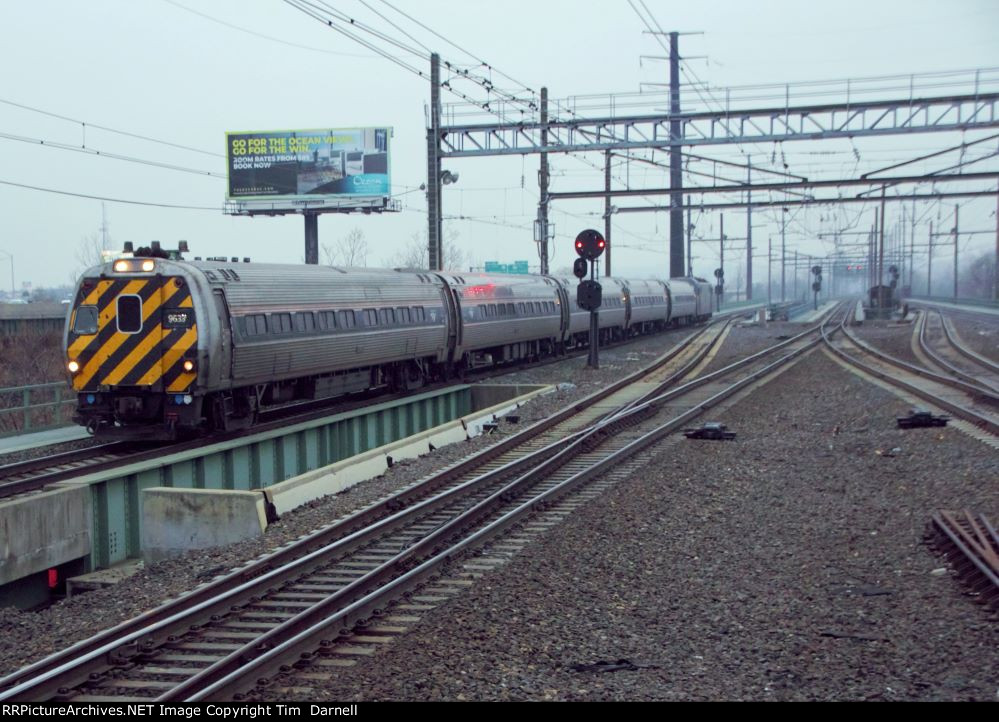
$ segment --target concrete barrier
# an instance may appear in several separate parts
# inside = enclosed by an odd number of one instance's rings
[[[153,487],[142,491],[142,541],[143,559],[148,563],[159,561],[188,551],[223,546],[261,535],[267,527],[265,499],[259,491],[188,489]]]
[[[524,386],[531,390],[445,424],[317,470],[291,478],[283,482],[267,487],[263,491],[274,511],[280,515],[322,496],[338,493],[358,483],[381,475],[394,463],[403,459],[416,458],[443,446],[472,438],[483,433],[485,426],[517,409],[526,401],[536,396],[554,390],[551,386]],[[484,400],[497,393],[494,387],[473,387],[473,397],[476,389],[481,388]]]
[[[224,545],[262,534],[267,528],[267,509],[279,516],[315,499],[344,491],[354,485],[381,475],[395,463],[427,454],[438,448],[480,435],[488,424],[516,409],[529,398],[554,390],[551,386],[523,386],[529,391],[450,422],[255,491],[208,489],[149,488],[142,491],[142,554],[146,561],[153,562],[190,550]],[[484,389],[485,399],[502,398],[503,394]]]
[[[55,489],[0,502],[0,585],[5,584],[86,556],[90,554],[92,521],[89,489],[83,487]]]

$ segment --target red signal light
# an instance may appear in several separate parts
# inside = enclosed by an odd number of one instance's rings
[[[602,254],[606,247],[606,242],[602,235],[597,231],[592,229],[588,229],[578,234],[575,240],[574,246],[578,254],[583,258],[590,261],[594,261]]]

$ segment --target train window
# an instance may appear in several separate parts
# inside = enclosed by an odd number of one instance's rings
[[[328,330],[333,330],[337,328],[336,315],[336,311],[324,311],[320,314],[322,321],[322,326]]]
[[[399,307],[397,310],[397,318],[400,323],[409,325],[411,322],[411,318],[410,309],[407,307]]]
[[[514,303],[507,303],[506,306],[506,313],[511,316],[515,315],[514,307]]]
[[[267,324],[266,317],[262,314],[247,315],[244,320],[245,324],[246,334],[248,336],[262,335],[267,333]]]
[[[92,335],[97,333],[98,327],[98,310],[97,306],[80,306],[77,310],[73,328],[73,332],[79,335]]]
[[[365,309],[364,312],[365,325],[371,327],[377,326],[378,322],[377,311],[374,309]]]
[[[390,308],[384,308],[379,310],[379,317],[381,325],[394,325],[395,321],[395,317],[394,310]]]
[[[310,332],[315,330],[315,320],[313,312],[297,312],[294,317],[294,327],[297,332]]]
[[[142,301],[140,297],[136,295],[122,295],[117,298],[117,327],[120,332],[131,334],[139,333],[142,329]]]
[[[518,315],[520,316],[524,316],[525,314],[525,304],[522,302],[520,302],[516,305],[518,306],[517,311]]]
[[[339,327],[344,328],[354,328],[356,324],[355,314],[353,310],[342,310],[338,312]]]
[[[293,327],[290,313],[276,313],[271,316],[271,324],[273,333],[277,334],[290,333]]]

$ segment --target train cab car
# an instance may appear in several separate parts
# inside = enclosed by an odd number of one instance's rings
[[[64,351],[71,384],[79,399],[75,420],[93,431],[106,431],[118,425],[143,425],[164,429],[198,425],[201,420],[204,382],[220,375],[220,368],[212,368],[204,334],[218,334],[219,320],[209,306],[212,295],[203,277],[182,263],[161,257],[133,257],[118,259],[86,271],[78,283],[65,328]]]
[[[454,349],[454,361],[460,366],[471,368],[535,358],[553,353],[560,342],[563,331],[563,306],[565,299],[558,284],[549,277],[522,274],[438,273],[450,291],[460,322]]]

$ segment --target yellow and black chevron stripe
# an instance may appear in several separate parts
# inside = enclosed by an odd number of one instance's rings
[[[99,386],[130,386],[151,387],[172,392],[185,392],[197,378],[196,372],[185,372],[180,362],[186,353],[197,346],[197,327],[193,317],[193,305],[189,287],[181,278],[158,277],[134,279],[102,279],[89,289],[81,288],[77,298],[76,309],[84,305],[98,307],[97,333],[90,335],[69,334],[67,357],[80,363],[80,369],[71,380],[76,391],[97,390]],[[119,331],[117,320],[117,299],[123,295],[135,295],[142,299],[142,327],[140,332],[132,334]],[[164,309],[189,309],[192,320],[187,328],[165,328],[162,322]]]

